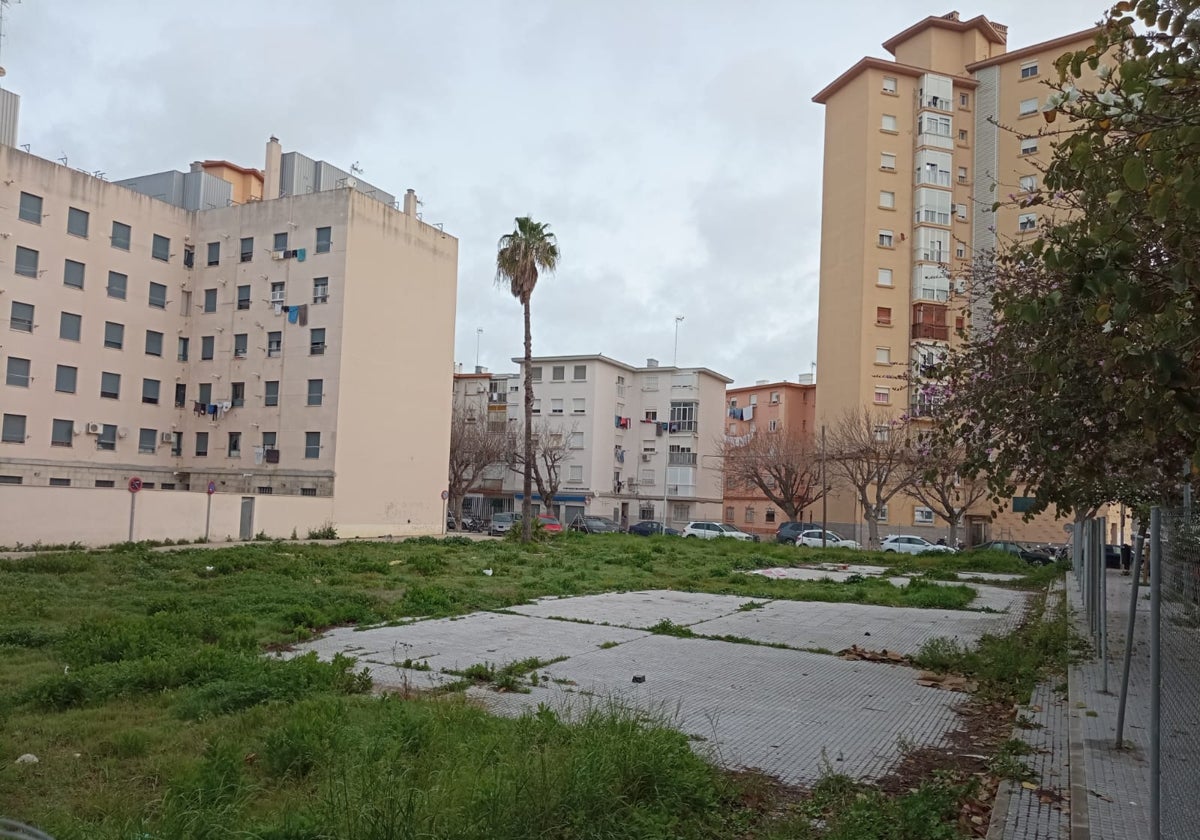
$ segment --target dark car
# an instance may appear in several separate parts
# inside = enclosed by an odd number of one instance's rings
[[[612,520],[601,516],[582,515],[576,516],[570,525],[570,530],[585,533],[616,533],[620,531],[620,527]]]
[[[1106,544],[1104,548],[1105,564],[1105,568],[1121,568],[1121,546],[1117,544]]]
[[[1024,544],[1013,541],[990,541],[976,546],[974,550],[989,550],[1000,551],[1015,555],[1031,565],[1048,565],[1054,562],[1054,558],[1049,553],[1034,549]]]
[[[664,534],[671,536],[679,536],[680,532],[676,529],[668,527],[664,531],[662,523],[654,521],[641,521],[629,527],[628,533],[641,536],[650,536]]]
[[[803,531],[811,529],[814,526],[801,522],[793,522],[784,522],[779,526],[775,534],[776,542],[782,544],[787,544],[791,545],[795,544],[797,538]]]

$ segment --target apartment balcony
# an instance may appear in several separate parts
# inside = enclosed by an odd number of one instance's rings
[[[669,453],[669,466],[697,466],[697,453]]]
[[[949,341],[949,329],[948,325],[928,324],[914,323],[912,326],[912,339],[928,339],[940,341]]]
[[[945,341],[949,341],[949,327],[947,323],[947,307],[941,304],[933,303],[918,303],[913,305],[912,316],[912,338]]]
[[[499,405],[507,406],[509,394],[501,392],[488,392],[488,406]]]

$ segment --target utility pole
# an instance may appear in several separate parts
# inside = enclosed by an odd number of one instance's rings
[[[679,327],[681,322],[686,318],[679,314],[675,319],[674,349],[672,366],[677,368],[678,335]]]
[[[826,473],[826,429],[824,423],[821,428],[821,471],[822,493],[822,547],[826,548],[827,510],[827,499],[828,487]]]
[[[477,342],[475,362],[475,372],[479,373],[480,345],[481,337],[484,331],[482,327],[476,329],[477,338]]]

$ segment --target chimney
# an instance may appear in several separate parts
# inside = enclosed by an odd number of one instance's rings
[[[266,158],[264,176],[263,199],[268,200],[280,197],[281,182],[281,146],[277,137],[271,136],[266,145]]]
[[[195,161],[190,164],[190,171],[194,173],[203,171],[203,163],[200,161]]]
[[[659,360],[652,358],[648,358],[646,364],[646,368],[655,368],[659,367]]]
[[[416,217],[418,201],[414,188],[407,189],[404,197],[403,210],[404,214],[409,216]]]
[[[769,380],[765,379],[760,379],[755,381],[755,386],[760,386],[768,384]]]

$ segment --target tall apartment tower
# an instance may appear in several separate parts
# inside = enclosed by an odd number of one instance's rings
[[[1050,157],[1048,139],[1037,136],[1045,124],[1040,111],[1049,92],[1045,84],[1059,55],[1091,44],[1095,28],[1007,52],[1007,27],[980,16],[965,20],[953,13],[928,17],[884,42],[891,59],[864,57],[813,97],[826,107],[818,339],[817,423],[832,425],[847,411],[864,407],[894,418],[927,416],[932,407],[918,391],[906,388],[905,374],[943,353],[966,315],[959,280],[969,269],[973,255],[988,252],[1002,240],[1037,235],[1038,215],[1009,208],[992,213],[993,201],[1038,187],[1039,167]],[[945,524],[909,501],[895,498],[881,530],[934,534]],[[830,497],[830,521],[852,529],[858,524],[852,499]],[[981,518],[967,526],[985,527]]]

